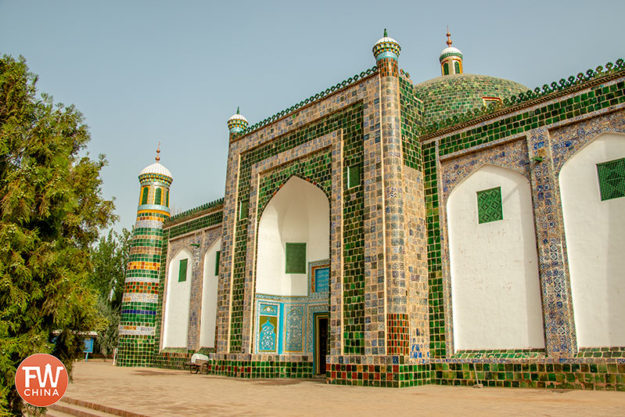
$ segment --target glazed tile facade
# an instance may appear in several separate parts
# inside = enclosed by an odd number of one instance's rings
[[[194,351],[209,354],[209,373],[247,378],[268,377],[308,378],[315,375],[315,314],[329,314],[325,376],[328,383],[396,387],[434,383],[456,385],[625,390],[625,355],[621,346],[578,349],[558,179],[561,167],[573,154],[602,133],[625,133],[625,65],[621,62],[532,92],[517,83],[483,76],[453,75],[415,85],[398,66],[399,48],[385,37],[384,45],[374,48],[378,65],[251,127],[237,119],[236,129],[230,131],[225,198],[166,220],[162,229],[157,227],[161,220],[150,218],[150,227],[136,227],[133,254],[139,274],[131,267],[124,297],[123,334],[120,351],[122,365],[182,367]],[[530,184],[537,246],[545,342],[545,349],[455,350],[448,222],[446,208],[451,191],[484,165],[506,168],[522,175]],[[259,222],[266,205],[294,175],[322,189],[330,205],[330,250],[328,291],[312,297],[280,297],[255,293]],[[183,247],[194,255],[187,349],[162,349],[168,261]],[[202,284],[203,254],[220,237],[222,241],[217,299],[216,348],[199,346]],[[350,173],[360,172],[358,181],[348,181]],[[142,336],[146,347],[135,347]]]

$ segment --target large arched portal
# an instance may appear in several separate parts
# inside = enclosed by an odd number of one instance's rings
[[[315,354],[317,367],[325,355],[329,288],[329,255],[330,243],[329,200],[321,189],[298,177],[291,177],[268,203],[261,216],[258,227],[258,244],[256,270],[256,338],[255,349],[258,353],[303,354]]]
[[[163,329],[163,348],[186,348],[188,331],[189,311],[191,288],[192,267],[191,263],[192,257],[190,252],[185,249],[180,252],[170,261],[168,269],[167,289],[166,302],[164,308],[165,315]]]
[[[625,201],[625,135],[607,134],[598,137],[578,152],[562,166],[559,177],[574,313],[579,348],[596,347],[625,347],[625,327],[622,323],[625,312],[623,297],[625,293]]]
[[[473,173],[453,190],[447,202],[453,318],[454,345],[456,350],[513,349],[544,349],[543,325],[534,222],[529,180],[515,171],[493,166],[485,166]]]

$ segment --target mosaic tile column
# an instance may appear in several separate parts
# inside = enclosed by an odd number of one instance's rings
[[[386,339],[387,345],[386,354],[406,356],[409,351],[409,323],[406,305],[407,291],[405,272],[404,247],[405,242],[404,233],[403,190],[402,169],[403,165],[401,131],[400,94],[398,60],[400,49],[399,44],[387,35],[385,30],[385,37],[376,43],[373,50],[380,75],[381,144],[382,148],[382,178],[384,193],[384,212],[385,266],[384,270],[386,286]]]
[[[545,333],[545,343],[547,355],[554,357],[565,357],[572,356],[576,351],[576,339],[571,296],[568,274],[566,269],[563,244],[564,236],[560,197],[557,191],[557,178],[553,165],[549,133],[547,129],[539,128],[529,132],[527,137],[529,156],[532,161],[531,178],[539,262]]]
[[[130,256],[122,301],[117,362],[117,366],[151,366],[155,340],[155,321],[158,308],[159,276],[161,264],[161,253],[163,242],[163,222],[170,217],[169,202],[169,188],[172,181],[171,176],[165,175],[169,171],[157,163],[143,170],[139,177],[141,185],[141,192],[136,221],[130,248]]]

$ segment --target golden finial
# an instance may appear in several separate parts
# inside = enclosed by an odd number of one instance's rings
[[[160,142],[159,140],[157,148],[156,153],[155,161],[158,162],[160,161]]]
[[[447,39],[446,44],[449,46],[447,47],[451,47],[452,43],[451,39],[451,35],[449,31],[448,26],[447,27],[447,34],[446,32]]]

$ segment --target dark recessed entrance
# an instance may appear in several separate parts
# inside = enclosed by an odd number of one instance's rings
[[[315,365],[315,375],[325,375],[326,363],[326,356],[328,353],[328,317],[327,313],[323,313],[319,314],[315,314]]]

